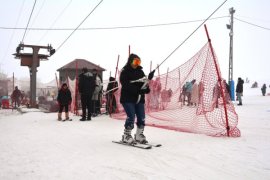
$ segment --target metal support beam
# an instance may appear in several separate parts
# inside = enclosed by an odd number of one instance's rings
[[[231,89],[230,94],[231,100],[235,100],[234,91],[233,73],[233,34],[234,36],[233,29],[233,16],[235,12],[235,11],[232,6],[229,10],[230,16],[231,14],[230,20],[230,24],[227,24],[227,29],[230,29],[229,35],[230,39],[229,56],[229,72],[228,76],[229,74],[228,80],[230,87],[230,91]]]
[[[26,45],[21,43],[16,49],[16,53],[12,55],[15,55],[15,58],[17,58],[21,59],[21,65],[23,66],[27,66],[29,67],[30,79],[30,106],[31,108],[35,108],[37,107],[36,96],[36,85],[37,67],[39,67],[40,61],[42,59],[46,59],[50,56],[55,53],[55,51],[51,46],[51,45],[46,46]],[[33,52],[32,54],[26,53],[21,53],[20,51],[24,49],[25,47],[30,48],[32,48]],[[49,55],[38,54],[38,53],[41,48],[47,49],[49,51]]]

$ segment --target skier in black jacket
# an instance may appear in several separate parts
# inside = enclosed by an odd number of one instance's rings
[[[142,88],[144,82],[136,82],[132,83],[131,81],[137,80],[146,77],[140,65],[142,60],[135,54],[131,54],[128,59],[127,63],[123,68],[120,75],[120,82],[122,86],[121,91],[120,101],[123,106],[127,116],[124,126],[125,127],[124,131],[124,135],[122,137],[122,141],[128,143],[133,143],[135,138],[135,141],[142,143],[147,143],[146,138],[143,133],[145,124],[145,94],[148,94],[150,91],[148,84],[145,88]],[[134,139],[131,135],[131,132],[134,127],[135,114],[137,118],[137,130]],[[155,71],[152,71],[149,75],[148,79],[152,79]]]
[[[79,75],[79,81],[78,86],[80,95],[81,95],[82,113],[82,117],[80,120],[80,121],[91,120],[92,99],[96,84],[95,83],[95,78],[92,73],[88,71],[88,69],[84,67],[82,70],[83,71],[82,74]],[[86,108],[87,110],[87,120],[86,117]]]

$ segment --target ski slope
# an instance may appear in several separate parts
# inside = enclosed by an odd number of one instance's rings
[[[115,120],[105,115],[93,118],[92,121],[81,122],[78,116],[71,115],[73,121],[63,122],[56,121],[57,113],[43,113],[37,110],[29,109],[23,109],[26,113],[22,114],[16,111],[6,110],[0,110],[0,180],[37,180],[93,180],[97,179],[102,180],[215,180],[252,180],[256,179],[265,180],[270,179],[270,96],[261,96],[260,88],[252,89],[245,87],[242,107],[235,106],[239,117],[239,128],[241,132],[241,138],[213,137],[198,134],[184,133],[151,127],[146,127],[145,134],[149,141],[162,144],[162,147],[154,147],[150,150],[146,150],[112,143],[112,140],[119,140],[123,132],[124,122],[120,120]]]

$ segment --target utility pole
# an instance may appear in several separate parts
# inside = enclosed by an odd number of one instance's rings
[[[235,11],[232,6],[229,10],[230,16],[230,24],[228,24],[226,25],[228,30],[230,30],[229,35],[230,39],[229,56],[229,76],[228,80],[230,87],[230,93],[229,91],[231,99],[231,100],[235,100],[234,92],[234,88],[233,73],[233,16],[235,12]]]
[[[55,53],[55,49],[53,49],[51,45],[45,46],[30,45],[26,45],[22,43],[20,43],[16,49],[16,53],[14,54],[16,59],[21,59],[21,66],[28,66],[30,74],[30,107],[33,108],[37,108],[36,97],[36,82],[37,66],[38,68],[40,64],[40,60],[48,60],[48,56],[49,57]],[[49,53],[49,55],[45,54],[40,54],[38,53],[41,48],[45,49],[47,49]],[[24,50],[24,48],[32,48],[32,53],[21,53],[21,50]]]

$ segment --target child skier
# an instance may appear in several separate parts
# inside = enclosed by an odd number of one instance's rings
[[[61,88],[58,92],[57,100],[59,105],[58,119],[59,121],[63,120],[61,121],[70,120],[70,121],[73,120],[69,118],[69,105],[71,104],[72,100],[71,93],[66,83],[63,83]],[[65,119],[62,120],[62,112],[65,107]]]

